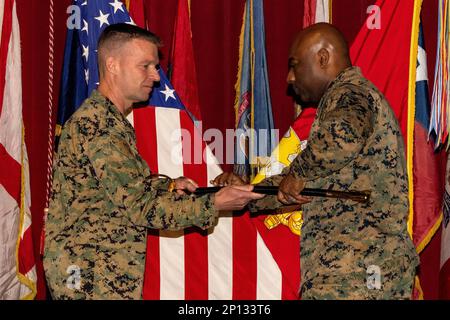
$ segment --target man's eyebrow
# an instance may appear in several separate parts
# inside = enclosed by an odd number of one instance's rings
[[[151,60],[147,59],[143,59],[139,61],[139,63],[144,64],[155,64],[155,65],[159,64],[159,61]]]
[[[298,60],[292,57],[291,56],[288,60],[288,65],[290,65],[298,63]]]

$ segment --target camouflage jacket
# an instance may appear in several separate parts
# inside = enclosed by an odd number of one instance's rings
[[[195,225],[205,230],[217,222],[218,213],[213,206],[213,194],[200,197],[180,196],[168,190],[168,179],[151,180],[149,167],[137,151],[133,127],[111,102],[95,90],[91,95],[66,123],[62,132],[58,153],[54,162],[52,190],[46,226],[44,264],[48,284],[53,297],[60,299],[140,299],[142,294],[146,247],[147,228],[173,230]]]
[[[361,75],[359,68],[353,66],[343,71],[330,85],[319,103],[317,115],[311,129],[306,148],[280,175],[266,179],[262,184],[269,185],[278,185],[285,174],[291,174],[306,181],[306,187],[332,189],[345,191],[352,190],[371,190],[371,201],[365,205],[347,200],[315,197],[310,203],[303,205],[303,217],[304,221],[301,232],[301,251],[302,293],[320,284],[345,288],[346,284],[354,283],[353,279],[359,279],[358,285],[362,288],[366,286],[367,270],[370,266],[379,266],[383,280],[387,283],[389,279],[407,279],[406,295],[411,292],[412,274],[406,274],[406,269],[413,270],[418,264],[418,258],[412,241],[407,231],[407,220],[409,211],[408,196],[408,186],[405,155],[401,133],[395,116],[387,101],[375,86]],[[275,197],[266,197],[251,204],[249,208],[253,211],[281,206]]]

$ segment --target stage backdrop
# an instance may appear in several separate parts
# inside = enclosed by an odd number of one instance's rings
[[[45,203],[48,155],[47,144],[49,132],[53,133],[54,127],[49,128],[49,119],[55,120],[67,19],[69,15],[67,11],[73,0],[16,0],[22,40],[22,68],[24,117],[29,158],[30,163],[33,225],[33,232],[38,272],[38,298],[46,298],[41,258],[39,254],[39,240],[42,227],[42,220]],[[225,0],[221,1],[201,0],[192,0],[191,5],[192,33],[198,80],[200,103],[204,129],[217,128],[225,132],[225,128],[234,128],[235,115],[233,107],[235,95],[234,86],[237,74],[239,37],[245,0]],[[287,59],[290,44],[294,35],[301,27],[303,16],[303,0],[265,0],[266,49],[275,126],[281,133],[285,132],[294,118],[293,102],[286,92]],[[161,37],[165,45],[162,49],[161,64],[166,68],[170,51],[177,0],[143,0],[145,7],[145,14],[149,22],[150,29]],[[333,0],[332,22],[342,30],[350,45],[367,17],[367,7],[376,1],[370,0]],[[421,276],[425,299],[438,298],[438,289],[440,230],[422,254]],[[424,0],[422,13],[423,25],[428,55],[429,88],[433,87],[436,40],[436,26],[437,0]]]

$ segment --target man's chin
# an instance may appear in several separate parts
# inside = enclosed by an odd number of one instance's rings
[[[303,106],[304,105],[309,104],[311,103],[310,99],[307,98],[309,97],[306,97],[300,94],[296,94],[295,98],[295,102],[298,104]]]
[[[148,100],[144,100],[146,101],[142,101],[133,103],[133,108],[137,108],[146,107],[148,104]]]
[[[301,103],[307,103],[307,99],[308,100],[302,92],[301,90],[295,87],[293,89],[295,94],[295,98],[296,102]]]
[[[134,107],[139,107],[146,106],[148,103],[150,95],[150,93],[147,95],[143,95],[137,98],[133,104]]]
[[[148,90],[149,91],[144,93],[139,97],[142,98],[142,101],[147,101],[150,97],[152,92],[152,88],[151,88]]]
[[[319,101],[320,100],[314,99],[311,96],[298,93],[297,93],[295,97],[295,102],[300,105],[303,106],[307,106],[316,105]]]

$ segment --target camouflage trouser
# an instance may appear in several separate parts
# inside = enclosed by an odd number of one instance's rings
[[[65,278],[64,277],[58,278],[51,276],[47,276],[47,283],[53,300],[109,300],[142,299],[142,289],[139,287],[135,292],[126,287],[121,288],[113,287],[107,283],[108,279],[106,275],[95,275],[91,272],[81,272],[78,280],[75,272]],[[59,271],[55,270],[54,275]],[[48,270],[51,272],[54,270]]]
[[[384,264],[385,270],[379,269],[375,266],[366,270],[365,272],[355,272],[342,275],[316,274],[317,276],[310,280],[302,281],[300,293],[302,299],[339,300],[366,300],[377,299],[381,300],[398,299],[411,299],[416,271],[415,264],[407,264],[408,259],[402,260],[407,263],[404,263],[400,260],[393,259],[389,261],[388,265]]]
[[[125,262],[120,264],[115,261],[107,261],[105,257],[109,257],[114,254],[109,250],[101,250],[96,247],[89,249],[82,246],[75,246],[71,248],[71,255],[62,254],[47,248],[46,254],[44,257],[44,267],[46,275],[47,284],[53,299],[109,300],[142,299],[143,274],[138,273],[139,269],[135,268],[133,269],[129,268]],[[133,273],[127,271],[132,269]]]

